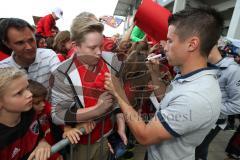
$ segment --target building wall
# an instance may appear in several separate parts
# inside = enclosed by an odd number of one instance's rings
[[[168,0],[158,0],[159,3],[174,13],[188,7],[194,7],[209,6],[214,8],[218,11],[219,11],[221,15],[224,19],[224,25],[223,34],[224,36],[228,36],[232,38],[236,38],[240,39],[240,19],[239,12],[240,7],[236,4],[240,3],[240,0],[210,0],[212,1],[206,0],[174,0],[176,1]],[[234,9],[237,11],[236,16],[233,17]],[[230,24],[232,19],[233,19],[232,23],[231,27]],[[185,4],[185,7],[183,7],[184,5],[182,4]],[[228,34],[231,33],[233,34]]]
[[[209,6],[214,8],[218,11],[219,11],[222,16],[224,19],[224,25],[223,36],[227,36],[233,38],[240,39],[240,0],[156,0],[157,2],[174,13],[181,10],[185,8],[192,7]],[[127,22],[129,23],[125,25],[125,28],[128,28],[132,23],[133,16],[136,11],[137,8],[141,1],[142,0],[135,0],[134,8],[133,6],[132,8],[133,10],[131,15],[127,17],[131,19]]]

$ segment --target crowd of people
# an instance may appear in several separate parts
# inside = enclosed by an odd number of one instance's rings
[[[104,160],[117,158],[108,155],[116,154],[116,147],[109,144],[108,137],[113,133],[117,133],[127,150],[135,143],[146,145],[147,149],[144,160],[206,160],[208,155],[208,147],[216,135],[228,125],[228,116],[240,115],[240,67],[236,60],[240,57],[226,55],[224,50],[217,45],[222,33],[223,21],[218,12],[210,8],[190,8],[171,15],[168,20],[168,27],[167,40],[150,42],[145,33],[136,26],[132,26],[122,36],[116,35],[110,38],[103,35],[104,26],[93,13],[83,12],[75,17],[69,30],[59,31],[54,22],[63,16],[63,11],[57,7],[52,13],[40,19],[35,28],[23,19],[15,18],[1,18],[0,23],[1,42],[0,51],[0,157],[14,160],[25,159],[43,160],[47,159],[58,160],[68,159],[89,160]],[[227,159],[239,159],[240,155],[240,125],[226,148]],[[67,138],[72,144],[70,151],[67,146],[55,154],[51,153],[51,146],[63,138]]]

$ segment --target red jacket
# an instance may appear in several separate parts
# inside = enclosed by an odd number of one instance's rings
[[[49,102],[45,101],[45,105],[43,113],[42,112],[39,116],[38,114],[38,119],[41,126],[42,132],[43,130],[45,140],[49,143],[47,144],[54,145],[56,143],[54,138],[52,134],[51,127],[51,122],[50,124],[51,118],[51,104]],[[54,154],[48,159],[51,160],[55,160],[61,155],[58,152]]]
[[[14,127],[9,127],[5,125],[0,123],[0,154],[1,160],[16,160],[23,159],[29,156],[30,154],[34,149],[43,135],[41,136],[40,137],[39,124],[37,121],[37,117],[34,111],[30,110],[31,111],[23,112],[21,115],[21,122],[17,125]]]
[[[45,37],[49,37],[53,36],[51,29],[55,26],[56,23],[54,18],[53,18],[52,14],[48,14],[50,15],[47,15],[43,17],[38,21],[37,25],[36,29],[37,27],[37,29],[36,33],[41,35]]]

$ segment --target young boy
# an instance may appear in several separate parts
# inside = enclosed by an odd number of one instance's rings
[[[50,145],[48,144],[40,133],[39,126],[40,125],[37,120],[37,116],[32,108],[32,94],[28,88],[28,82],[27,77],[25,73],[15,68],[9,67],[5,68],[0,68],[0,143],[0,155],[1,159],[9,159],[13,160],[26,159],[32,160],[34,158],[37,160],[42,159],[47,160],[50,156]]]
[[[31,91],[32,95],[32,104],[34,109],[37,114],[38,120],[41,126],[42,131],[44,132],[44,136],[47,142],[52,145],[56,143],[51,131],[51,115],[50,117],[51,110],[51,106],[46,100],[47,93],[48,93],[46,88],[43,85],[36,81],[30,80],[29,81],[29,90]],[[50,157],[50,160],[61,160],[63,159],[61,155],[58,153],[54,154]]]
[[[51,115],[50,117],[51,110],[51,106],[46,100],[47,93],[47,89],[41,84],[35,81],[31,80],[29,80],[29,90],[31,91],[33,98],[33,107],[36,112],[38,116],[38,119],[41,125],[41,127],[43,131],[47,142],[52,145],[56,142],[52,134],[50,129],[52,124],[51,123]],[[80,139],[80,135],[82,135],[82,134],[79,129],[84,126],[86,133],[92,132],[91,131],[95,126],[96,125],[92,122],[88,122],[90,123],[79,124],[75,126],[77,127],[72,128],[71,126],[65,125],[64,128],[63,138],[68,138],[72,144],[77,143]],[[63,158],[62,157],[59,153],[55,153],[57,154],[52,155],[50,160],[56,160],[54,159],[60,160]]]

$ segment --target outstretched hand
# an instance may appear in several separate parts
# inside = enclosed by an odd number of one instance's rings
[[[112,75],[109,73],[105,73],[105,81],[104,85],[105,89],[110,91],[116,98],[120,96],[121,97],[122,97],[126,94],[125,93],[118,78],[117,78],[113,75]]]
[[[46,159],[50,158],[51,151],[51,147],[45,140],[41,140],[43,141],[40,141],[36,148],[34,150],[30,155],[28,158],[28,160],[34,160],[32,159],[39,160],[48,160]]]

